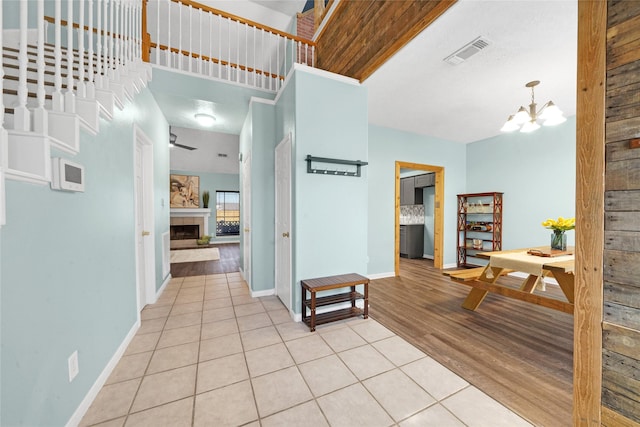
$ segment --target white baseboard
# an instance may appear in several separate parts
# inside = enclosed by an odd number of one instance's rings
[[[275,289],[267,289],[269,290],[255,291],[251,291],[251,294],[252,298],[268,296],[275,295]]]
[[[434,259],[434,255],[424,254],[423,253],[423,257],[424,259],[428,259],[432,260]]]
[[[157,290],[155,299],[157,302],[157,300],[170,282],[172,278],[171,274],[168,274],[163,283],[159,289]]]
[[[449,264],[444,264],[442,268],[445,269],[455,268],[457,267],[457,263],[451,263]]]
[[[371,280],[380,279],[384,278],[395,277],[395,272],[385,272],[387,273],[382,273],[368,274],[367,277]]]
[[[125,351],[141,325],[140,320],[137,320],[114,354],[105,367],[67,423],[66,426],[71,427],[78,426],[89,408],[113,371],[117,365]]]

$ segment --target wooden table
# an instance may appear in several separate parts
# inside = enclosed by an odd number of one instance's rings
[[[535,247],[533,248],[478,253],[478,257],[488,259],[490,264],[483,268],[478,277],[470,280],[469,274],[462,271],[458,274],[454,272],[449,274],[451,279],[473,287],[470,291],[462,305],[464,309],[476,310],[489,291],[499,294],[572,314],[574,307],[574,255],[554,258],[528,255],[527,251],[532,249],[548,251],[550,247]],[[542,278],[546,276],[550,276],[556,279],[567,301],[560,300],[533,293],[538,283],[543,283]],[[496,283],[498,279],[506,271],[522,271],[528,274],[519,289],[510,288]]]
[[[306,323],[310,328],[311,332],[315,331],[316,325],[333,321],[340,320],[355,316],[362,315],[365,319],[368,318],[368,290],[369,278],[351,272],[350,274],[332,276],[310,279],[301,280],[302,294],[302,321]],[[352,307],[330,311],[320,314],[316,314],[316,308],[345,302],[350,302]],[[342,288],[351,288],[346,292],[321,297],[317,297],[317,292],[337,289]],[[356,302],[359,298],[364,300],[364,309],[356,308]],[[356,285],[364,285],[364,295],[356,291]],[[310,294],[310,298],[307,300],[307,290]],[[310,315],[307,317],[307,307],[310,311]]]

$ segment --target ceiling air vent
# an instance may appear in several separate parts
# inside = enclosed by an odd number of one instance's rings
[[[218,153],[218,155],[217,153],[218,157],[224,158],[228,157],[227,154],[223,153]]]
[[[456,51],[456,52],[444,59],[444,61],[452,65],[456,65],[463,62],[483,49],[490,45],[490,41],[482,37],[478,37],[472,41]]]

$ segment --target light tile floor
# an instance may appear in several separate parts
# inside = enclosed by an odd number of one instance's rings
[[[238,273],[172,279],[156,304],[145,307],[142,313],[142,325],[115,369],[82,420],[81,426],[121,427],[126,426],[264,426],[439,426],[526,426],[531,425],[372,319],[355,319],[321,326],[312,334],[304,324],[293,322],[285,308],[276,297],[251,298],[246,285]]]

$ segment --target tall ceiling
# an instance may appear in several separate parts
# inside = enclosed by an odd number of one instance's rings
[[[540,85],[535,88],[535,97],[538,108],[551,99],[567,115],[575,115],[577,58],[577,0],[527,1],[517,0],[503,1],[460,0],[380,68],[364,82],[369,94],[369,123],[452,141],[467,143],[495,136],[510,114],[514,114],[521,105],[526,107],[531,101],[531,91],[524,86],[528,81],[541,80]],[[443,60],[468,43],[481,36],[491,42],[488,46],[458,65],[449,64]]]
[[[575,115],[577,55],[577,0],[460,0],[384,64],[363,83],[368,89],[369,122],[373,124],[460,143],[477,141],[500,134],[499,129],[509,116],[531,102],[531,91],[524,85],[533,79],[542,81],[535,89],[535,99],[539,107],[551,99],[568,116]],[[303,9],[306,0],[203,0],[208,5],[289,32],[296,13]],[[458,65],[448,64],[444,59],[479,36],[489,41],[489,46]],[[170,99],[163,99],[160,104],[170,124],[187,127],[184,123],[174,123],[171,117],[180,117]],[[239,133],[240,128],[220,130],[226,133]],[[238,117],[237,123],[242,123],[245,117]]]

